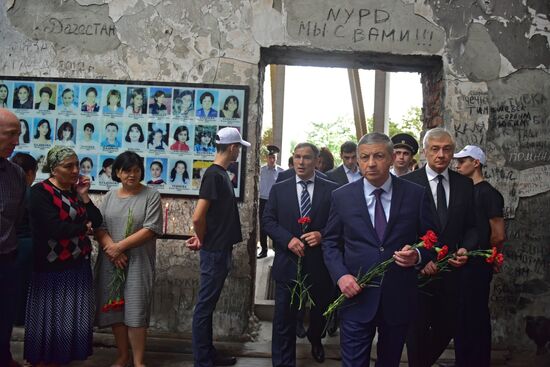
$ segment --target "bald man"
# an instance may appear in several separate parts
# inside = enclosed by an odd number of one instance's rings
[[[21,365],[12,359],[10,348],[10,342],[15,309],[16,287],[18,283],[15,277],[15,263],[17,252],[16,224],[20,217],[24,207],[23,203],[26,185],[24,175],[20,167],[7,160],[11,155],[19,142],[19,136],[21,132],[19,118],[6,109],[0,109],[0,208],[3,208],[0,212],[0,299],[3,299],[0,303],[0,334],[0,366],[16,367]]]

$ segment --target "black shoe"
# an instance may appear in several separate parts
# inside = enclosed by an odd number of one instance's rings
[[[231,366],[236,364],[236,357],[230,356],[216,356],[213,362],[213,365],[216,366]]]
[[[257,259],[259,259],[267,257],[267,251],[263,251],[263,250],[257,255]]]
[[[296,329],[296,336],[299,338],[304,338],[307,334],[307,333],[304,327],[302,322],[297,322]]]
[[[323,363],[325,360],[325,354],[323,345],[319,343],[320,344],[312,344],[312,346],[311,353],[314,359],[319,363]]]

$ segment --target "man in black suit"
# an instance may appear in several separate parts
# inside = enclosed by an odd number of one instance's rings
[[[315,304],[310,309],[310,322],[307,335],[312,347],[312,355],[319,362],[324,362],[324,350],[321,342],[322,334],[326,321],[322,314],[328,306],[332,292],[331,279],[323,260],[321,244],[322,236],[329,214],[331,193],[338,186],[334,183],[319,177],[314,171],[319,151],[315,145],[308,143],[301,143],[296,146],[293,156],[296,174],[272,187],[262,220],[262,225],[269,236],[274,240],[275,256],[273,264],[273,277],[276,283],[272,346],[272,362],[274,367],[285,366],[295,366],[296,324],[297,305],[296,298],[291,306],[291,289],[297,276],[297,261],[301,257],[302,275],[306,277],[310,286],[309,291]],[[297,219],[308,216],[311,220],[305,234]]]
[[[455,143],[451,134],[443,128],[434,128],[427,132],[423,141],[423,147],[427,162],[427,166],[401,177],[428,188],[432,194],[430,198],[433,216],[438,219],[436,230],[440,244],[448,245],[450,252],[456,252],[456,257],[448,262],[457,269],[439,274],[432,282],[420,289],[418,313],[411,326],[407,340],[409,367],[429,367],[433,365],[445,349],[452,338],[456,337],[456,323],[459,316],[458,306],[461,271],[460,267],[467,261],[466,251],[477,247],[477,235],[475,223],[475,212],[473,197],[473,183],[471,179],[449,169],[448,167],[453,157]],[[430,261],[421,272],[432,276],[437,273],[437,266]]]
[[[340,187],[348,183],[356,181],[362,177],[360,172],[358,168],[357,159],[357,144],[351,141],[347,141],[341,145],[340,150],[340,156],[343,163],[335,169],[331,170],[326,173],[328,178],[332,181],[336,182]]]

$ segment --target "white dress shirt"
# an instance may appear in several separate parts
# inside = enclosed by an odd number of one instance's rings
[[[307,187],[307,188],[310,198],[311,203],[313,203],[313,197],[315,178],[315,173],[314,175],[307,179],[303,180],[296,175],[295,176],[297,188],[297,194],[298,206],[300,209],[301,205],[301,196],[303,189],[302,185],[299,183],[302,181],[310,181],[310,182]]]
[[[426,165],[426,172],[432,195],[437,208],[438,203],[437,202],[437,185],[439,181],[437,177],[440,174],[435,171],[430,168],[429,165]],[[449,174],[447,167],[441,174],[445,178],[441,181],[445,190],[447,209],[449,205],[450,195],[450,191]]]
[[[364,193],[371,222],[374,226],[375,220],[375,208],[376,198],[373,193],[376,189],[380,188],[384,191],[381,195],[381,201],[384,211],[386,218],[387,223],[389,221],[389,217],[391,205],[392,191],[392,181],[391,174],[381,187],[372,186],[366,178],[363,180],[364,186]]]
[[[355,172],[343,165],[344,170],[348,179],[348,181],[349,183],[354,182],[360,179],[362,176],[357,166]]]

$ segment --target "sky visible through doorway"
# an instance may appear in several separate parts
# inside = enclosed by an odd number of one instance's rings
[[[339,117],[348,118],[353,124],[353,110],[347,71],[343,68],[335,68],[292,66],[286,66],[285,79],[284,124],[281,160],[284,169],[288,160],[291,141],[299,142],[305,141],[312,122],[327,122],[334,121]],[[399,122],[411,107],[422,107],[422,89],[419,73],[413,73],[400,72],[390,74],[389,103],[389,118],[393,121]],[[374,100],[374,70],[359,70],[365,113],[367,117],[372,116]],[[263,129],[271,127],[271,97],[270,72],[268,67],[265,74],[264,91]]]

